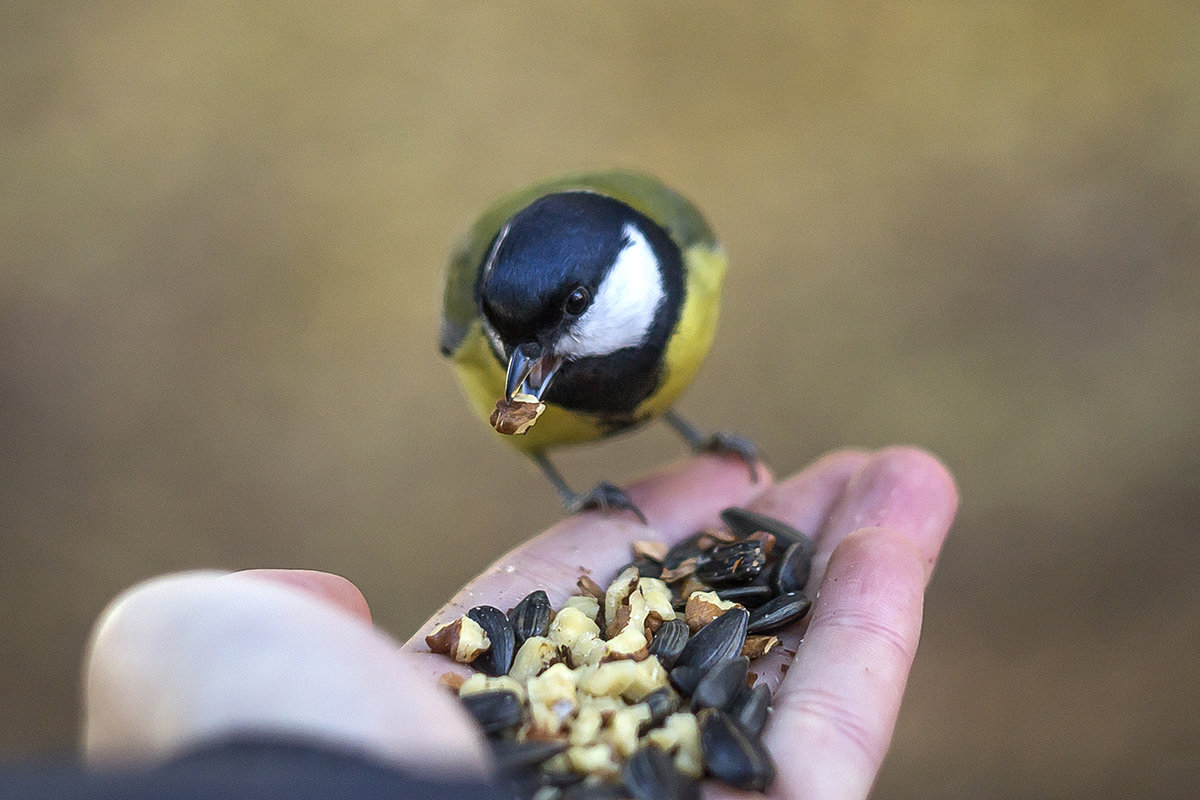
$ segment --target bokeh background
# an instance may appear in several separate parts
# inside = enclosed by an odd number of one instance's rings
[[[404,637],[470,574],[559,516],[551,488],[470,416],[435,348],[443,257],[477,211],[498,194],[557,171],[612,164],[648,169],[703,206],[732,256],[724,316],[713,355],[681,408],[702,425],[732,427],[756,439],[781,475],[836,446],[913,442],[937,452],[959,477],[964,505],[930,594],[922,647],[879,797],[1184,797],[1200,791],[1200,268],[1200,7],[1195,2],[965,3],[240,3],[200,0],[187,3],[4,3],[0,47],[0,758],[64,752],[75,742],[77,669],[90,620],[121,587],[158,572],[201,566],[297,566],[342,572],[362,587],[383,627]],[[561,460],[572,481],[628,480],[681,447],[658,428]]]

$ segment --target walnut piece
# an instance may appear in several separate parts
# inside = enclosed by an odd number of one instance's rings
[[[535,424],[538,418],[544,411],[547,406],[530,395],[524,394],[517,394],[510,400],[502,398],[498,401],[490,417],[490,423],[497,432],[507,435],[523,435]]]

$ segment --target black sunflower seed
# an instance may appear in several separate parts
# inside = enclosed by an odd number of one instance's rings
[[[683,665],[671,669],[668,676],[672,684],[684,695],[691,696],[704,675],[704,670],[691,666]]]
[[[493,734],[518,724],[522,718],[522,702],[515,693],[507,690],[493,690],[464,695],[459,699],[483,729],[485,733]]]
[[[797,542],[790,545],[779,560],[772,573],[771,580],[772,585],[780,594],[803,590],[809,577],[814,549],[811,540],[807,542]]]
[[[690,638],[690,631],[684,619],[677,617],[662,624],[654,635],[648,649],[649,653],[656,656],[665,669],[671,669]]]
[[[477,669],[491,676],[506,675],[512,664],[515,652],[515,636],[513,628],[505,614],[494,606],[483,605],[472,608],[466,615],[481,626],[491,642],[491,647],[472,662]]]
[[[672,757],[656,746],[650,746],[638,750],[627,760],[622,769],[622,776],[625,785],[632,797],[638,800],[699,800],[699,783],[684,775],[675,767]]]
[[[749,540],[714,546],[697,557],[695,574],[697,578],[711,585],[717,585],[750,581],[761,572],[767,560],[763,541]]]
[[[736,788],[758,791],[762,791],[774,780],[775,768],[769,754],[756,735],[750,735],[735,723],[725,712],[715,708],[708,708],[700,711],[697,715],[700,731],[701,749],[706,769],[709,774]]]
[[[740,655],[745,642],[749,613],[744,608],[733,608],[719,616],[692,635],[675,662],[677,666],[684,665],[706,670],[722,660]]]
[[[662,564],[663,568],[669,570],[677,569],[686,559],[698,557],[703,551],[699,545],[700,540],[707,535],[703,531],[678,542],[672,546],[664,557]]]
[[[692,694],[691,702],[694,709],[710,707],[728,711],[741,690],[745,688],[749,665],[749,659],[743,656],[722,660],[708,670],[701,679]]]
[[[750,612],[746,632],[756,634],[776,630],[803,617],[811,608],[811,602],[802,592],[791,592],[780,595]]]
[[[513,629],[515,637],[515,646],[518,650],[526,639],[535,636],[545,636],[548,632],[551,613],[551,605],[545,590],[535,590],[522,599],[507,615]]]
[[[737,535],[745,537],[760,531],[770,533],[776,537],[779,546],[787,546],[799,542],[807,543],[811,546],[813,542],[812,538],[784,522],[760,513],[737,507],[729,507],[720,512],[721,519]]]
[[[618,570],[618,574],[632,566],[637,568],[639,577],[658,578],[662,575],[663,565],[659,562],[652,559],[646,556],[639,556]]]
[[[763,683],[758,683],[754,687],[745,689],[735,701],[729,713],[732,718],[747,732],[754,735],[759,735],[767,719],[771,698],[770,689]]]
[[[628,800],[628,792],[623,783],[584,780],[585,781],[566,787],[561,794],[561,800]]]
[[[644,696],[641,701],[649,707],[652,717],[643,725],[643,730],[659,725],[671,714],[679,709],[679,696],[668,686],[662,686]]]
[[[756,607],[766,602],[776,595],[776,591],[771,585],[752,583],[747,584],[716,588],[717,594],[723,600],[735,602],[750,608]]]
[[[539,765],[550,758],[566,750],[568,744],[564,741],[542,740],[513,741],[507,740],[492,740],[492,752],[498,768],[502,772],[510,772]]]

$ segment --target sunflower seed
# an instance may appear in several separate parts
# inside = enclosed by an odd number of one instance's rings
[[[627,760],[622,770],[624,783],[630,794],[637,800],[699,800],[699,786],[697,782],[681,774],[675,766],[672,757],[655,745],[639,749]]]
[[[518,724],[522,718],[522,701],[514,692],[503,690],[490,690],[462,696],[460,700],[486,733],[491,734],[499,732]]]
[[[728,710],[741,690],[745,688],[750,660],[742,655],[719,662],[706,672],[693,691],[691,702],[694,709],[710,707]]]
[[[697,715],[700,731],[701,747],[706,769],[709,774],[737,788],[762,791],[773,781],[775,769],[769,754],[756,735],[749,735],[731,719],[725,712],[715,708],[708,708],[700,711]]]
[[[704,675],[704,670],[691,666],[682,665],[674,667],[669,673],[669,678],[672,684],[681,692],[686,695],[691,696]]]
[[[735,701],[729,713],[732,718],[748,733],[754,735],[759,735],[767,719],[771,697],[770,689],[763,683],[759,683],[751,688],[745,688]]]
[[[647,729],[658,725],[679,708],[679,696],[668,686],[664,686],[651,692],[643,697],[641,702],[646,704],[650,709],[651,715],[649,719],[642,728]]]
[[[565,788],[561,795],[562,800],[628,800],[628,792],[623,784],[604,781],[596,782],[586,780]]]
[[[699,579],[713,585],[745,582],[751,580],[761,572],[767,560],[764,542],[760,540],[746,540],[714,547],[703,553],[697,558],[695,574]]]
[[[766,602],[775,596],[776,592],[770,585],[747,584],[716,588],[717,595],[723,600],[735,602],[750,608],[756,607]]]
[[[515,637],[515,646],[518,650],[527,638],[536,636],[545,637],[548,631],[551,613],[551,605],[545,590],[535,590],[522,599],[508,614],[508,618],[513,628]]]
[[[790,545],[779,560],[771,577],[772,586],[781,594],[803,590],[808,580],[811,569],[811,563],[814,551],[811,542],[797,542]]]
[[[636,567],[640,577],[654,578],[658,578],[662,575],[663,569],[662,563],[646,556],[638,556],[632,561],[622,567],[621,572],[630,567]]]
[[[473,608],[467,612],[467,617],[479,624],[487,635],[491,643],[490,649],[475,659],[473,665],[486,674],[493,676],[505,675],[511,667],[515,651],[515,633],[506,615],[494,606],[483,605]]]
[[[778,519],[740,507],[728,507],[720,512],[721,519],[732,531],[742,537],[747,537],[761,531],[774,535],[781,545],[789,545],[796,542],[812,542],[812,538],[797,529]]]
[[[514,741],[501,739],[492,741],[492,752],[499,771],[508,772],[539,765],[554,756],[565,751],[568,745],[566,741],[552,740],[538,740]]]
[[[800,592],[791,592],[779,596],[757,608],[750,614],[746,632],[754,634],[772,631],[780,628],[803,617],[811,608],[811,601]]]
[[[662,561],[662,565],[665,570],[677,570],[686,559],[697,557],[704,551],[699,542],[706,535],[703,531],[678,542],[669,549]]]
[[[660,626],[648,648],[649,654],[657,656],[663,667],[669,670],[674,664],[689,640],[690,632],[687,624],[683,618],[679,617],[666,621]]]
[[[740,655],[745,642],[749,613],[744,608],[735,608],[726,612],[692,635],[676,660],[676,665],[692,666],[702,670],[707,670],[719,661]]]

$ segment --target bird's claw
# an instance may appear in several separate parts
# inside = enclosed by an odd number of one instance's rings
[[[633,502],[624,490],[608,482],[601,482],[587,492],[574,495],[566,504],[566,509],[569,514],[573,514],[588,510],[597,509],[605,513],[612,511],[630,511],[644,524],[648,523],[642,511]]]
[[[709,436],[698,449],[699,451],[732,456],[741,460],[749,469],[752,482],[758,482],[758,468],[761,462],[757,448],[749,439],[728,431],[717,431]]]

